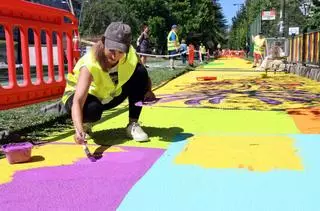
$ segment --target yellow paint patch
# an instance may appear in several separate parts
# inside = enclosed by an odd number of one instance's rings
[[[236,69],[251,70],[249,69],[255,70],[253,69],[252,68],[252,62],[239,58],[220,58],[222,59],[215,60],[215,61],[210,63],[207,65],[201,66],[198,68],[197,69],[218,69]],[[211,65],[209,64],[214,64],[217,63],[215,64],[223,63],[223,65],[216,65],[218,66]]]
[[[48,144],[42,146],[33,148],[32,153],[33,158],[30,162],[18,164],[10,165],[6,159],[1,159],[0,162],[1,169],[0,180],[0,184],[6,183],[11,181],[14,173],[18,171],[32,169],[36,168],[66,165],[70,165],[79,160],[80,159],[87,158],[81,146],[77,145]],[[123,152],[127,151],[119,147],[111,147],[106,150],[106,152]],[[89,146],[90,151],[93,153],[99,146]]]
[[[264,172],[276,169],[295,170],[302,170],[303,168],[301,161],[294,146],[294,140],[288,137],[280,136],[257,137],[251,136],[244,137],[230,136],[209,137],[203,136],[205,137],[195,137],[191,139],[180,154],[176,158],[174,163],[179,164],[198,165],[205,168],[246,168],[251,171],[260,171]]]

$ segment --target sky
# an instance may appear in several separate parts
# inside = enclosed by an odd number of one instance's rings
[[[224,12],[225,17],[227,20],[228,25],[231,25],[231,21],[232,17],[236,15],[236,13],[239,8],[239,6],[238,5],[234,6],[234,4],[240,4],[245,2],[245,0],[219,0],[220,3],[223,9],[223,14]]]

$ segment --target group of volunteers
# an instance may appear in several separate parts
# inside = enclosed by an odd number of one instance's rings
[[[186,61],[189,60],[189,65],[191,65],[190,60],[191,59],[187,59],[187,55],[190,50],[194,48],[193,44],[189,42],[189,46],[187,46],[185,38],[181,40],[181,44],[179,41],[179,38],[177,34],[178,26],[174,24],[175,25],[172,25],[171,29],[167,36],[167,47],[169,58],[169,68],[172,70],[176,69],[175,68],[175,57],[181,56],[182,65],[186,64]],[[136,44],[137,46],[137,50],[140,54],[141,62],[144,66],[148,68],[148,65],[146,64],[147,60],[147,55],[151,53],[150,46],[149,35],[150,31],[148,26],[147,24],[143,24],[142,26],[141,33],[137,40]],[[208,53],[205,46],[204,46],[202,42],[199,47],[199,56],[198,56],[200,63],[204,62],[206,60],[206,56]]]

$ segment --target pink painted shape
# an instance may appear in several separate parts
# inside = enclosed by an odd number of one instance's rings
[[[118,207],[122,200],[135,183],[142,177],[159,157],[163,154],[164,150],[159,149],[128,147],[122,147],[128,152],[119,152],[105,153],[101,159],[94,163],[86,158],[79,161],[73,165],[54,167],[47,167],[23,171],[16,173],[12,182],[0,186],[0,204],[1,210],[103,210],[114,210]]]

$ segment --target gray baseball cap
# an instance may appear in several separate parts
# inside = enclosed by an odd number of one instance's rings
[[[104,34],[105,40],[105,47],[111,50],[119,50],[126,53],[130,50],[129,49],[131,43],[132,35],[130,26],[121,22],[112,22],[107,28]]]

